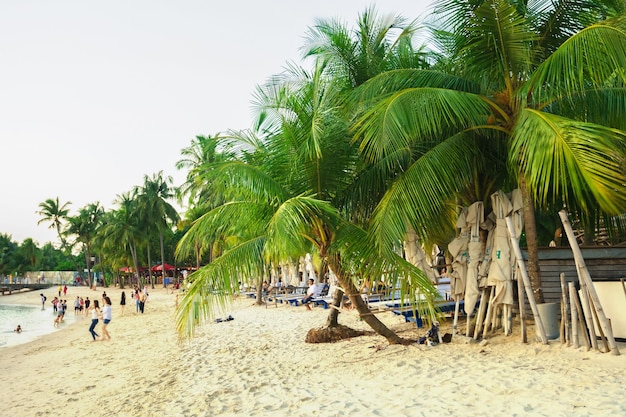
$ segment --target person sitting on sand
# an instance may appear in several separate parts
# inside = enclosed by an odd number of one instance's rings
[[[16,328],[15,327],[14,332],[18,333],[18,334],[22,332],[22,330],[21,325],[18,324]]]
[[[311,310],[309,304],[312,300],[314,296],[315,292],[315,284],[313,279],[309,279],[309,286],[307,290],[307,292],[305,296],[302,300],[302,304],[306,305],[307,310]]]

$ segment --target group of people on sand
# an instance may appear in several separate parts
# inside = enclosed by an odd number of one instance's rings
[[[74,309],[75,315],[82,315],[84,310],[85,317],[91,316],[91,323],[89,329],[93,341],[102,340],[110,340],[111,336],[108,330],[108,326],[112,319],[112,300],[104,291],[101,300],[91,300],[87,297],[77,296],[74,302]],[[52,302],[53,310],[55,314],[54,327],[58,327],[60,323],[64,323],[64,317],[67,310],[67,300],[61,300],[60,297],[55,296]],[[147,287],[139,288],[136,285],[132,293],[132,297],[135,301],[137,313],[144,313],[145,307],[149,297]],[[125,306],[127,302],[126,297],[126,292],[122,291],[120,303],[121,309],[121,315],[124,315]],[[59,294],[67,295],[67,286],[59,286]],[[47,299],[42,292],[41,297],[42,310],[45,309],[45,304]],[[102,320],[101,335],[96,332],[96,328]],[[19,325],[14,331],[19,333],[23,330]]]

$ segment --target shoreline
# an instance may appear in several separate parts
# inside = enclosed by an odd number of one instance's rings
[[[233,314],[233,321],[203,324],[193,339],[179,344],[174,329],[174,295],[160,287],[151,291],[144,315],[136,314],[131,298],[124,316],[120,315],[120,289],[102,288],[81,295],[99,298],[104,290],[113,300],[113,319],[109,327],[112,341],[91,342],[88,319],[23,345],[0,349],[0,371],[9,385],[1,394],[4,406],[15,416],[50,416],[60,411],[67,415],[180,416],[333,416],[378,415],[410,416],[447,414],[472,416],[493,415],[562,415],[587,416],[626,415],[624,376],[626,372],[626,343],[617,343],[623,355],[617,356],[563,346],[557,340],[545,345],[535,342],[520,344],[519,333],[506,337],[497,333],[482,343],[467,343],[464,337],[456,337],[452,343],[433,346],[417,345],[404,346],[390,345],[381,336],[369,335],[331,344],[306,344],[304,340],[307,330],[324,325],[329,310],[280,305],[256,306],[251,298],[239,297],[224,315]],[[426,332],[390,313],[379,314],[382,321],[405,337],[416,338]],[[345,312],[340,315],[340,323],[361,330],[369,330],[356,314]],[[69,290],[67,300],[80,294]],[[14,296],[17,305],[25,293]],[[529,340],[534,333],[530,325]],[[33,293],[36,306],[39,297]]]

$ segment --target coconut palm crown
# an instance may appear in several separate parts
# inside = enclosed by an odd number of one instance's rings
[[[442,0],[436,3],[433,31],[439,57],[429,70],[400,70],[384,72],[357,89],[352,102],[357,115],[353,128],[361,151],[373,163],[385,163],[389,170],[401,172],[378,207],[372,224],[381,245],[386,245],[402,236],[407,220],[423,237],[440,216],[442,207],[467,197],[486,200],[492,188],[520,186],[524,195],[526,236],[529,252],[529,269],[537,301],[543,302],[537,256],[534,207],[567,206],[572,211],[601,210],[615,215],[626,210],[624,182],[626,131],[626,20],[622,4],[617,2],[577,1],[536,2],[495,0],[481,1]]]

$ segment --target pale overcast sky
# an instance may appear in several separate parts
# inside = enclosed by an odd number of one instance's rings
[[[195,136],[248,128],[252,121],[250,103],[255,86],[281,71],[288,60],[301,63],[299,49],[303,44],[303,37],[316,18],[340,18],[353,27],[359,14],[374,3],[379,14],[396,13],[412,20],[424,16],[430,5],[430,0],[388,0],[376,2],[355,0],[270,1],[132,0],[5,0],[0,3],[0,231],[20,243],[29,236],[42,245],[48,241],[57,242],[56,234],[45,225],[37,225],[39,203],[58,196],[61,202],[71,201],[71,215],[87,204],[98,201],[108,210],[116,196],[142,184],[144,175],[161,171],[173,177],[178,186],[185,176],[174,167],[182,148],[187,147]]]

